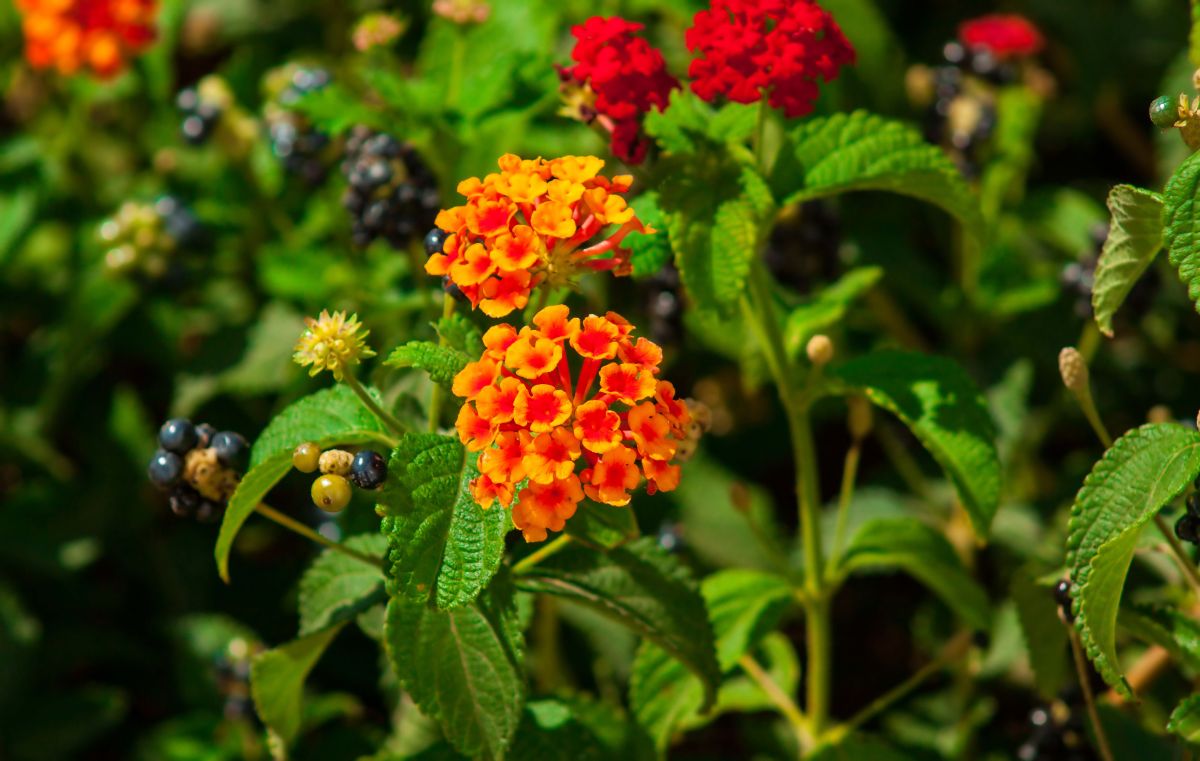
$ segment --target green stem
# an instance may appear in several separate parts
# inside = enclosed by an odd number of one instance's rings
[[[540,562],[564,549],[571,541],[570,535],[563,534],[541,547],[514,564],[512,569],[514,574],[519,574],[529,570]]]
[[[1156,526],[1165,539],[1178,565],[1191,586],[1195,594],[1200,598],[1200,576],[1195,565],[1170,527],[1160,514],[1155,514],[1154,519]]]
[[[756,163],[761,171],[766,172],[765,159],[765,132],[767,121],[767,114],[768,104],[766,99],[760,99],[756,120],[756,127],[752,137],[752,147],[755,155]]]
[[[357,395],[364,405],[397,435],[403,435],[406,427],[392,415],[384,410],[369,393],[365,390],[351,371],[347,367],[343,373],[343,380],[352,391]]]
[[[364,562],[378,568],[382,565],[383,559],[360,552],[340,543],[331,540],[321,535],[312,529],[264,503],[260,503],[253,509],[263,516],[283,527],[329,549]]]
[[[1097,741],[1097,750],[1103,761],[1115,761],[1105,731],[1099,719],[1095,695],[1092,687],[1078,634],[1073,627],[1069,627],[1069,637],[1075,666],[1081,690],[1083,694],[1087,710]]]
[[[854,492],[858,466],[861,455],[861,440],[854,440],[847,451],[844,464],[842,481],[839,495],[838,510],[835,531],[828,562],[830,566],[835,562],[841,551],[843,545],[849,508]],[[827,576],[832,572],[832,568],[827,567],[826,572]]]
[[[454,25],[454,39],[449,77],[445,97],[445,105],[448,107],[456,105],[460,91],[466,51],[466,38],[461,25]]]
[[[745,654],[738,658],[738,663],[745,672],[762,690],[788,722],[796,736],[799,749],[804,753],[813,744],[807,729],[807,721],[801,710],[787,693],[783,691],[759,663],[750,654]]]
[[[432,387],[430,401],[428,431],[433,434],[438,431],[443,394],[441,386],[435,382]],[[445,294],[443,298],[442,318],[448,318],[455,312],[455,299],[449,294]],[[439,346],[446,346],[445,338],[439,335]]]

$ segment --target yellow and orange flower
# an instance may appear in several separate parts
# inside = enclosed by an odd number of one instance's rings
[[[629,252],[620,245],[631,231],[653,232],[639,221],[623,196],[633,182],[630,176],[605,177],[599,174],[605,162],[593,156],[525,160],[509,153],[498,160],[500,172],[462,181],[457,188],[467,200],[466,204],[441,211],[435,224],[448,234],[441,252],[432,255],[425,265],[428,274],[448,277],[470,300],[473,306],[493,317],[501,317],[526,306],[531,290],[543,283],[549,286],[568,284],[583,270],[610,271],[617,275],[630,274]]]
[[[496,502],[511,507],[513,521],[529,542],[544,541],[548,531],[560,531],[585,497],[614,506],[628,505],[633,493],[644,480],[648,493],[674,490],[680,479],[677,448],[687,438],[690,418],[687,405],[676,399],[673,384],[657,378],[663,353],[651,340],[631,337],[633,326],[615,313],[572,318],[566,305],[544,307],[533,317],[533,327],[493,326],[484,336],[485,354],[467,365],[454,380],[453,393],[465,399],[455,428],[467,449],[479,452],[480,476],[471,483],[471,495],[486,510]]]
[[[155,39],[155,16],[158,0],[16,0],[16,4],[23,17],[22,26],[26,44],[25,57],[34,68],[55,68],[64,75],[74,74],[82,69],[88,69],[100,78],[107,79],[121,73],[130,58],[146,49]]]

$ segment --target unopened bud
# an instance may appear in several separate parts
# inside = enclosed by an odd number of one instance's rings
[[[857,441],[866,438],[872,429],[873,421],[873,412],[869,400],[861,396],[850,396],[847,401],[848,408],[847,423],[850,434]]]
[[[1060,374],[1065,387],[1076,394],[1086,392],[1088,388],[1089,375],[1087,365],[1079,351],[1073,347],[1064,347],[1060,353],[1059,358],[1059,364]]]
[[[834,358],[834,346],[831,340],[828,336],[821,334],[816,334],[808,342],[806,346],[806,353],[809,359],[814,365],[821,366],[828,364]]]
[[[1160,404],[1152,407],[1147,414],[1147,421],[1155,424],[1171,422],[1174,418],[1168,406]]]

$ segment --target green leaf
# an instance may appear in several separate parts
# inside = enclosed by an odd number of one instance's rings
[[[588,501],[584,503],[571,519],[566,522],[565,533],[586,546],[603,549],[613,549],[639,537],[639,529],[634,512],[630,507],[617,507]]]
[[[1105,335],[1112,336],[1112,319],[1137,281],[1149,266],[1162,246],[1163,236],[1162,214],[1163,208],[1162,198],[1156,193],[1129,185],[1117,185],[1109,194],[1107,203],[1111,216],[1110,229],[1097,264],[1092,294],[1092,304],[1096,323]]]
[[[990,609],[986,593],[971,577],[951,545],[938,531],[914,518],[899,517],[875,519],[865,522],[852,539],[839,561],[839,571],[845,575],[861,571],[876,572],[898,569],[916,578],[932,590],[971,627],[977,630],[987,630],[990,620]]]
[[[1193,67],[1200,67],[1200,0],[1191,0],[1191,27],[1189,37],[1189,59]]]
[[[668,107],[662,111],[652,110],[647,113],[643,121],[643,127],[648,136],[654,137],[665,152],[672,153],[696,153],[704,143],[707,136],[707,126],[712,117],[712,110],[695,95],[685,90],[674,90],[670,95]]]
[[[969,376],[954,362],[946,358],[907,352],[883,351],[850,361],[836,370],[835,375],[854,389],[863,393],[875,404],[894,413],[907,425],[953,481],[977,536],[986,537],[998,505],[1000,482],[1000,467],[994,441],[995,433],[985,400]]]
[[[792,602],[792,589],[788,581],[775,575],[750,570],[730,570],[716,573],[703,581],[701,588],[716,641],[717,666],[721,673],[727,673],[736,667],[740,658],[756,646],[778,623]],[[681,662],[652,640],[640,646],[635,662],[630,687],[630,706],[640,724],[648,730],[659,748],[665,748],[676,729],[686,724],[693,724],[700,713],[706,710],[705,687],[697,676],[689,673]]]
[[[254,656],[251,666],[251,691],[257,712],[264,724],[289,744],[294,740],[301,727],[304,683],[308,675],[328,646],[345,624],[339,624]]]
[[[652,537],[644,537],[606,553],[571,545],[517,576],[517,587],[528,592],[551,594],[569,599],[591,608],[621,623],[676,658],[700,678],[704,685],[706,707],[714,699],[719,672],[708,615],[702,598],[690,573],[676,558],[660,548]]]
[[[458,311],[449,315],[439,318],[435,326],[437,333],[446,343],[449,347],[465,354],[468,358],[481,355],[483,351],[482,334],[479,328],[468,318]]]
[[[471,359],[464,352],[428,341],[411,341],[396,348],[384,362],[385,365],[398,368],[416,368],[426,371],[432,380],[448,389],[452,386],[454,378]]]
[[[1050,589],[1037,583],[1029,567],[1021,567],[1014,575],[1010,589],[1010,595],[1015,603],[1022,633],[1038,692],[1047,700],[1057,696],[1068,675],[1070,661],[1067,656],[1068,634],[1058,615],[1058,606]]]
[[[386,613],[385,640],[388,654],[398,679],[424,714],[438,721],[447,739],[465,756],[502,759],[521,721],[525,692],[525,682],[521,663],[523,644],[509,583],[496,583],[472,603],[445,612],[397,597],[390,600]]]
[[[391,446],[394,442],[378,419],[366,409],[350,389],[339,385],[302,398],[285,409],[273,419],[252,447],[250,467],[230,499],[223,518],[214,552],[221,579],[229,581],[228,558],[234,540],[242,525],[267,493],[291,468],[291,455],[296,446],[305,442],[313,442],[323,449],[336,445],[381,444]]]
[[[978,203],[952,162],[939,147],[927,143],[914,127],[862,111],[807,120],[790,133],[769,179],[772,190],[783,206],[847,192],[874,190],[887,191],[909,196],[934,204],[954,216],[977,241],[982,239],[982,220]]]
[[[350,620],[372,606],[385,600],[383,568],[369,565],[358,559],[327,548],[322,552],[305,572],[299,583],[300,636],[305,636],[334,624]],[[366,534],[348,537],[342,544],[369,555],[382,556],[387,546],[386,538],[378,534]]]
[[[822,746],[810,757],[810,761],[878,761],[911,761],[912,757],[893,749],[874,739],[862,736],[852,736],[841,740],[835,744]]]
[[[666,222],[659,206],[658,193],[651,191],[638,196],[631,204],[639,220],[645,225],[654,229],[654,234],[637,231],[629,233],[625,239],[625,245],[631,250],[632,273],[635,278],[643,278],[655,275],[667,264],[671,255],[670,242],[665,228]]]
[[[1200,694],[1193,694],[1181,702],[1171,713],[1167,726],[1168,731],[1178,735],[1190,743],[1200,743]]]
[[[365,105],[364,100],[335,82],[316,90],[309,91],[288,107],[305,115],[317,130],[331,136],[336,136],[356,125],[362,124],[378,130],[387,131],[391,126],[383,114]]]
[[[477,453],[468,453],[456,438],[439,434],[406,434],[391,455],[388,481],[378,501],[385,514],[381,526],[390,546],[385,565],[388,570],[389,593],[420,603],[433,600],[439,608],[448,609],[468,604],[486,587],[499,568],[504,549],[504,536],[510,528],[508,511],[497,508],[483,510],[470,494],[469,484],[478,474],[476,467]]]
[[[1115,649],[1116,626],[1121,594],[1141,529],[1162,507],[1182,492],[1200,471],[1200,433],[1174,423],[1146,425],[1129,432],[1116,441],[1089,473],[1072,507],[1067,544],[1067,565],[1070,570],[1077,628],[1088,655],[1105,681],[1123,694],[1132,694],[1122,677]]]
[[[827,331],[842,321],[850,305],[874,286],[884,272],[878,267],[863,267],[851,270],[835,282],[822,289],[804,303],[794,308],[786,318],[785,329],[785,343],[789,352],[796,356],[802,350],[813,335]]]
[[[1147,606],[1122,606],[1118,614],[1118,624],[1135,636],[1168,650],[1176,661],[1192,671],[1200,672],[1200,623],[1184,612],[1173,608],[1158,608]]]
[[[1167,248],[1170,262],[1177,270],[1180,278],[1187,288],[1190,297],[1200,311],[1200,206],[1197,202],[1197,196],[1200,191],[1200,153],[1193,153],[1178,167],[1167,183],[1163,195],[1164,209],[1163,213],[1164,243]]]

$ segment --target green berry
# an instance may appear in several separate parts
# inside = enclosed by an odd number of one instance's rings
[[[1169,96],[1162,96],[1155,99],[1151,104],[1149,108],[1149,116],[1152,123],[1157,127],[1161,129],[1167,129],[1172,127],[1178,118],[1176,105],[1174,100]]]
[[[314,481],[311,491],[311,496],[315,505],[326,512],[335,513],[339,512],[347,506],[351,498],[352,491],[349,483],[344,477],[336,475],[323,475]]]
[[[306,442],[297,446],[292,455],[292,463],[294,468],[303,473],[311,473],[316,471],[319,465],[319,460],[321,452],[319,447],[315,444],[310,442]]]

